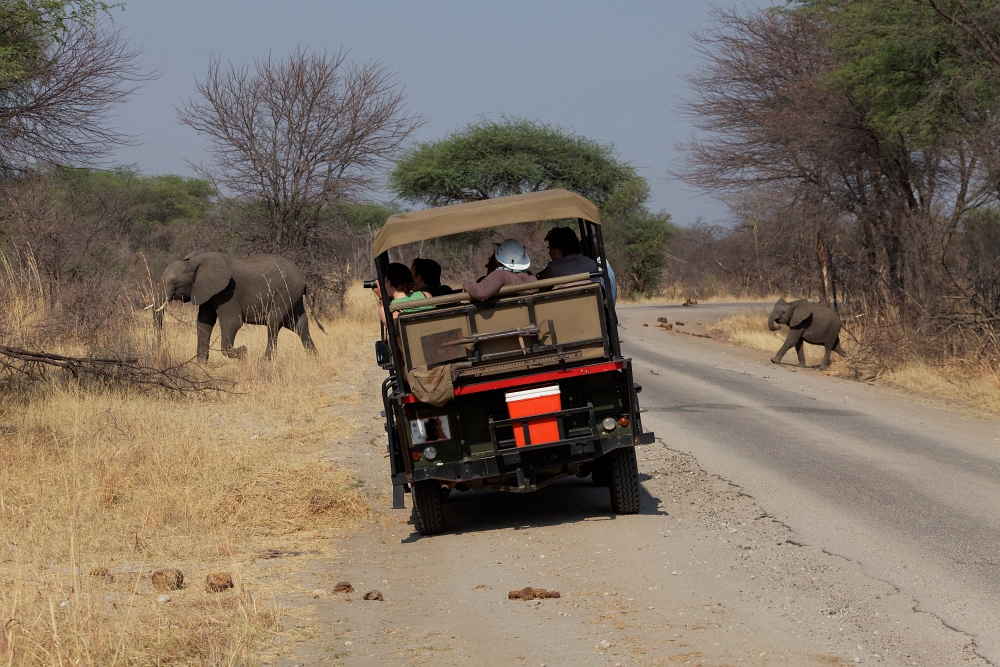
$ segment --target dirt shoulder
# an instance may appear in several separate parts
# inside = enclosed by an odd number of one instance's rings
[[[988,664],[976,656],[968,638],[945,627],[936,617],[914,611],[915,601],[886,583],[864,575],[856,564],[796,542],[790,529],[774,520],[743,490],[701,469],[695,460],[659,442],[638,449],[643,491],[641,514],[620,517],[610,513],[608,491],[585,480],[569,480],[534,494],[453,494],[445,506],[450,532],[433,538],[420,538],[407,522],[410,510],[392,511],[377,394],[381,373],[369,365],[354,383],[357,432],[330,443],[330,459],[360,478],[381,518],[336,540],[321,554],[280,564],[289,593],[279,601],[286,608],[290,634],[304,639],[280,664],[407,665],[719,665]],[[526,602],[508,600],[507,591],[527,586],[559,591],[560,598]],[[339,581],[351,582],[355,593],[334,593]],[[384,601],[362,600],[368,590],[381,591]]]

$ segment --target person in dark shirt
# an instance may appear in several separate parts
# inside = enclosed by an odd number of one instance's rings
[[[582,254],[580,242],[574,230],[568,227],[555,227],[544,236],[548,246],[551,261],[537,276],[540,280],[550,278],[568,276],[583,273],[590,273],[598,270],[597,263],[592,259]]]
[[[441,284],[441,267],[439,263],[431,259],[416,257],[411,264],[411,272],[413,276],[415,288],[423,291],[429,294],[433,297],[451,294],[455,291],[450,286]]]

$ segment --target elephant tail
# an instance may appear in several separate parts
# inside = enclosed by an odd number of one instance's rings
[[[303,299],[304,303],[308,304],[309,312],[309,316],[314,323],[319,327],[320,331],[327,333],[314,307],[314,304],[311,299],[306,298],[309,294],[309,290],[308,285],[305,285],[303,293]]]
[[[832,349],[836,352],[842,357],[846,357],[846,354],[841,345],[840,339],[838,334],[835,344]]]

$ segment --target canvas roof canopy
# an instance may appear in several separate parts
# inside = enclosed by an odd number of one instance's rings
[[[597,207],[584,197],[563,189],[553,189],[538,192],[408,212],[391,216],[375,236],[372,247],[374,258],[393,247],[453,234],[518,223],[551,220],[581,218],[600,225]]]

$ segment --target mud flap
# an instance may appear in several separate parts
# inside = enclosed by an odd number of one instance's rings
[[[404,485],[396,485],[392,486],[393,492],[392,509],[405,509],[404,500],[406,491]]]

